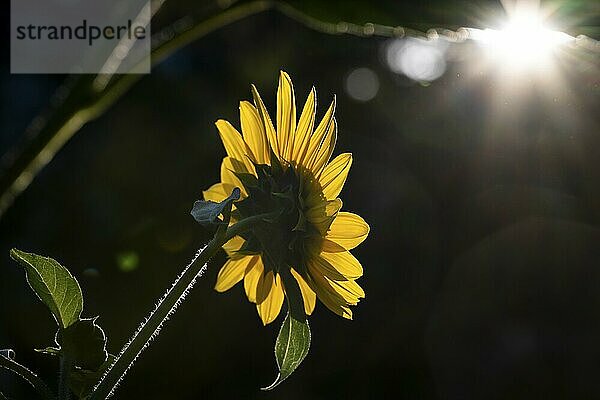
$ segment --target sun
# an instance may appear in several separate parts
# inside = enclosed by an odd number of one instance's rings
[[[507,10],[508,18],[502,25],[500,29],[487,29],[481,31],[478,39],[487,49],[491,59],[501,65],[512,70],[536,70],[543,69],[551,65],[558,50],[564,45],[575,40],[575,38],[565,33],[553,29],[546,24],[544,12],[535,7],[516,7]]]

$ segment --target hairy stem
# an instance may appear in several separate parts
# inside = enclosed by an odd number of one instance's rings
[[[164,322],[175,312],[178,305],[184,300],[186,295],[193,285],[197,277],[201,276],[206,264],[220,249],[225,243],[254,224],[266,218],[277,216],[273,214],[265,214],[247,218],[226,229],[219,229],[213,239],[202,249],[198,252],[196,256],[176,280],[144,322],[125,346],[90,395],[89,400],[102,400],[110,397],[131,366],[143,350],[149,345],[151,341],[159,332]]]
[[[52,390],[47,386],[45,382],[29,369],[10,358],[0,353],[0,367],[8,370],[19,376],[31,385],[38,394],[45,400],[55,400],[56,397]]]

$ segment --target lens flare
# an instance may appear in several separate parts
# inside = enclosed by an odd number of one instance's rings
[[[547,67],[556,51],[561,46],[575,40],[575,38],[565,33],[550,29],[544,25],[541,15],[532,10],[528,11],[523,10],[512,14],[503,28],[499,30],[491,29],[486,29],[482,31],[470,31],[471,37],[486,46],[492,59],[508,67],[516,69],[535,69]]]
[[[396,73],[400,73],[415,81],[424,82],[430,82],[435,80],[442,76],[446,70],[446,63],[445,54],[448,47],[447,43],[439,39],[431,40],[412,38],[393,40],[388,46],[386,56],[389,68]]]

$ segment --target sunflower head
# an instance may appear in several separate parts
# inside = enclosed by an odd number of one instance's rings
[[[348,251],[361,243],[368,235],[369,227],[358,215],[340,211],[342,203],[338,197],[346,180],[352,161],[350,153],[340,154],[330,162],[337,136],[337,125],[334,117],[335,98],[319,124],[315,125],[316,103],[316,90],[311,89],[298,121],[292,81],[285,72],[281,72],[277,97],[276,129],[256,89],[252,87],[254,104],[243,100],[240,104],[241,133],[226,121],[220,120],[216,123],[227,153],[221,168],[221,181],[204,192],[205,199],[219,202],[226,198],[236,186],[241,189],[241,198],[234,205],[230,223],[258,215],[269,215],[225,245],[229,258],[217,277],[216,290],[225,291],[243,280],[248,299],[255,304],[264,325],[272,322],[279,313],[288,287],[296,280],[302,294],[305,312],[308,316],[314,309],[317,296],[328,309],[350,320],[353,314],[348,306],[356,305],[365,293],[355,281],[362,275],[362,266]]]

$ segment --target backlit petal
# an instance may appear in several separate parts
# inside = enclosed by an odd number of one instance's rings
[[[296,130],[296,109],[294,92],[291,79],[286,72],[280,71],[279,85],[277,95],[277,134],[280,152],[283,158],[289,161],[291,158],[293,143],[293,136]]]
[[[331,253],[322,252],[321,257],[335,268],[335,270],[342,274],[342,275],[348,279],[357,279],[363,275],[363,269],[360,263],[350,252],[346,251],[347,252]]]
[[[319,275],[325,276],[333,280],[346,280],[347,278],[328,261],[319,256],[315,257],[307,262],[307,266],[310,266],[311,270],[319,271]]]
[[[316,91],[314,87],[310,91],[299,120],[295,136],[291,159],[301,166],[304,157],[314,128],[316,111]]]
[[[256,303],[259,304],[263,302],[268,296],[274,283],[273,271],[268,272],[264,273],[259,276],[256,289]]]
[[[269,292],[265,299],[257,304],[257,310],[264,325],[268,324],[275,320],[279,314],[284,300],[284,292],[281,278],[278,273],[275,279],[271,270],[265,276],[265,280],[268,281]]]
[[[333,253],[344,252],[348,250],[339,244],[326,238],[324,238],[322,244],[322,251],[330,253]]]
[[[334,199],[339,195],[345,183],[352,163],[352,155],[349,153],[343,153],[338,156],[327,165],[323,171],[319,179],[325,198],[330,199],[328,200]]]
[[[354,248],[364,241],[368,235],[370,229],[368,224],[359,216],[355,214],[347,212],[339,212],[331,225],[326,237],[328,239],[340,245],[349,251]]]
[[[356,305],[360,300],[360,299],[365,297],[364,291],[354,280],[344,281],[335,281],[327,280],[331,286],[348,304],[352,305]]]
[[[236,187],[240,188],[242,198],[247,197],[247,193],[244,187],[239,179],[234,173],[248,173],[245,166],[239,161],[230,157],[225,157],[222,162],[221,169],[221,181],[231,187]]]
[[[222,119],[215,122],[228,156],[243,162],[250,154],[251,156],[249,149],[243,139],[241,134],[227,121]]]
[[[324,167],[330,159],[335,147],[337,139],[337,125],[335,119],[332,119],[331,125],[327,128],[327,132],[322,144],[318,151],[317,157],[312,168],[315,176],[319,177]]]
[[[316,303],[316,293],[311,289],[302,276],[293,269],[291,269],[291,273],[297,281],[299,285],[302,295],[304,302],[304,307],[306,315],[311,315],[314,310]]]
[[[333,123],[336,103],[335,96],[325,115],[311,136],[309,144],[304,159],[302,160],[302,164],[311,170],[318,156],[319,152],[318,152]]]
[[[262,164],[268,164],[270,160],[270,150],[263,124],[257,109],[250,103],[246,101],[242,101],[240,104],[240,118],[243,138],[253,154],[257,163]]]
[[[218,183],[213,185],[208,189],[203,192],[203,196],[204,200],[217,202],[221,202],[231,194],[235,186],[225,183]]]
[[[215,288],[219,293],[228,290],[243,279],[246,270],[249,264],[256,262],[256,257],[244,257],[237,260],[228,260],[220,270],[218,274]]]
[[[263,277],[264,267],[260,256],[255,256],[257,259],[254,265],[251,266],[251,268],[247,269],[244,279],[244,286],[246,294],[250,302],[256,303],[257,295],[257,291],[259,280]]]
[[[255,86],[253,84],[251,88],[253,94],[254,102],[257,109],[261,118],[265,132],[272,150],[279,158],[281,155],[277,139],[276,133],[267,110]]]
[[[239,236],[235,236],[222,246],[223,248],[227,253],[230,259],[239,259],[243,257],[247,257],[244,255],[236,254],[237,251],[242,247],[245,242],[245,240]]]
[[[312,279],[307,282],[316,293],[320,301],[329,309],[333,312],[347,319],[352,319],[352,312],[348,306],[349,306],[342,296],[335,290],[333,288],[327,279],[309,266],[309,272]]]

